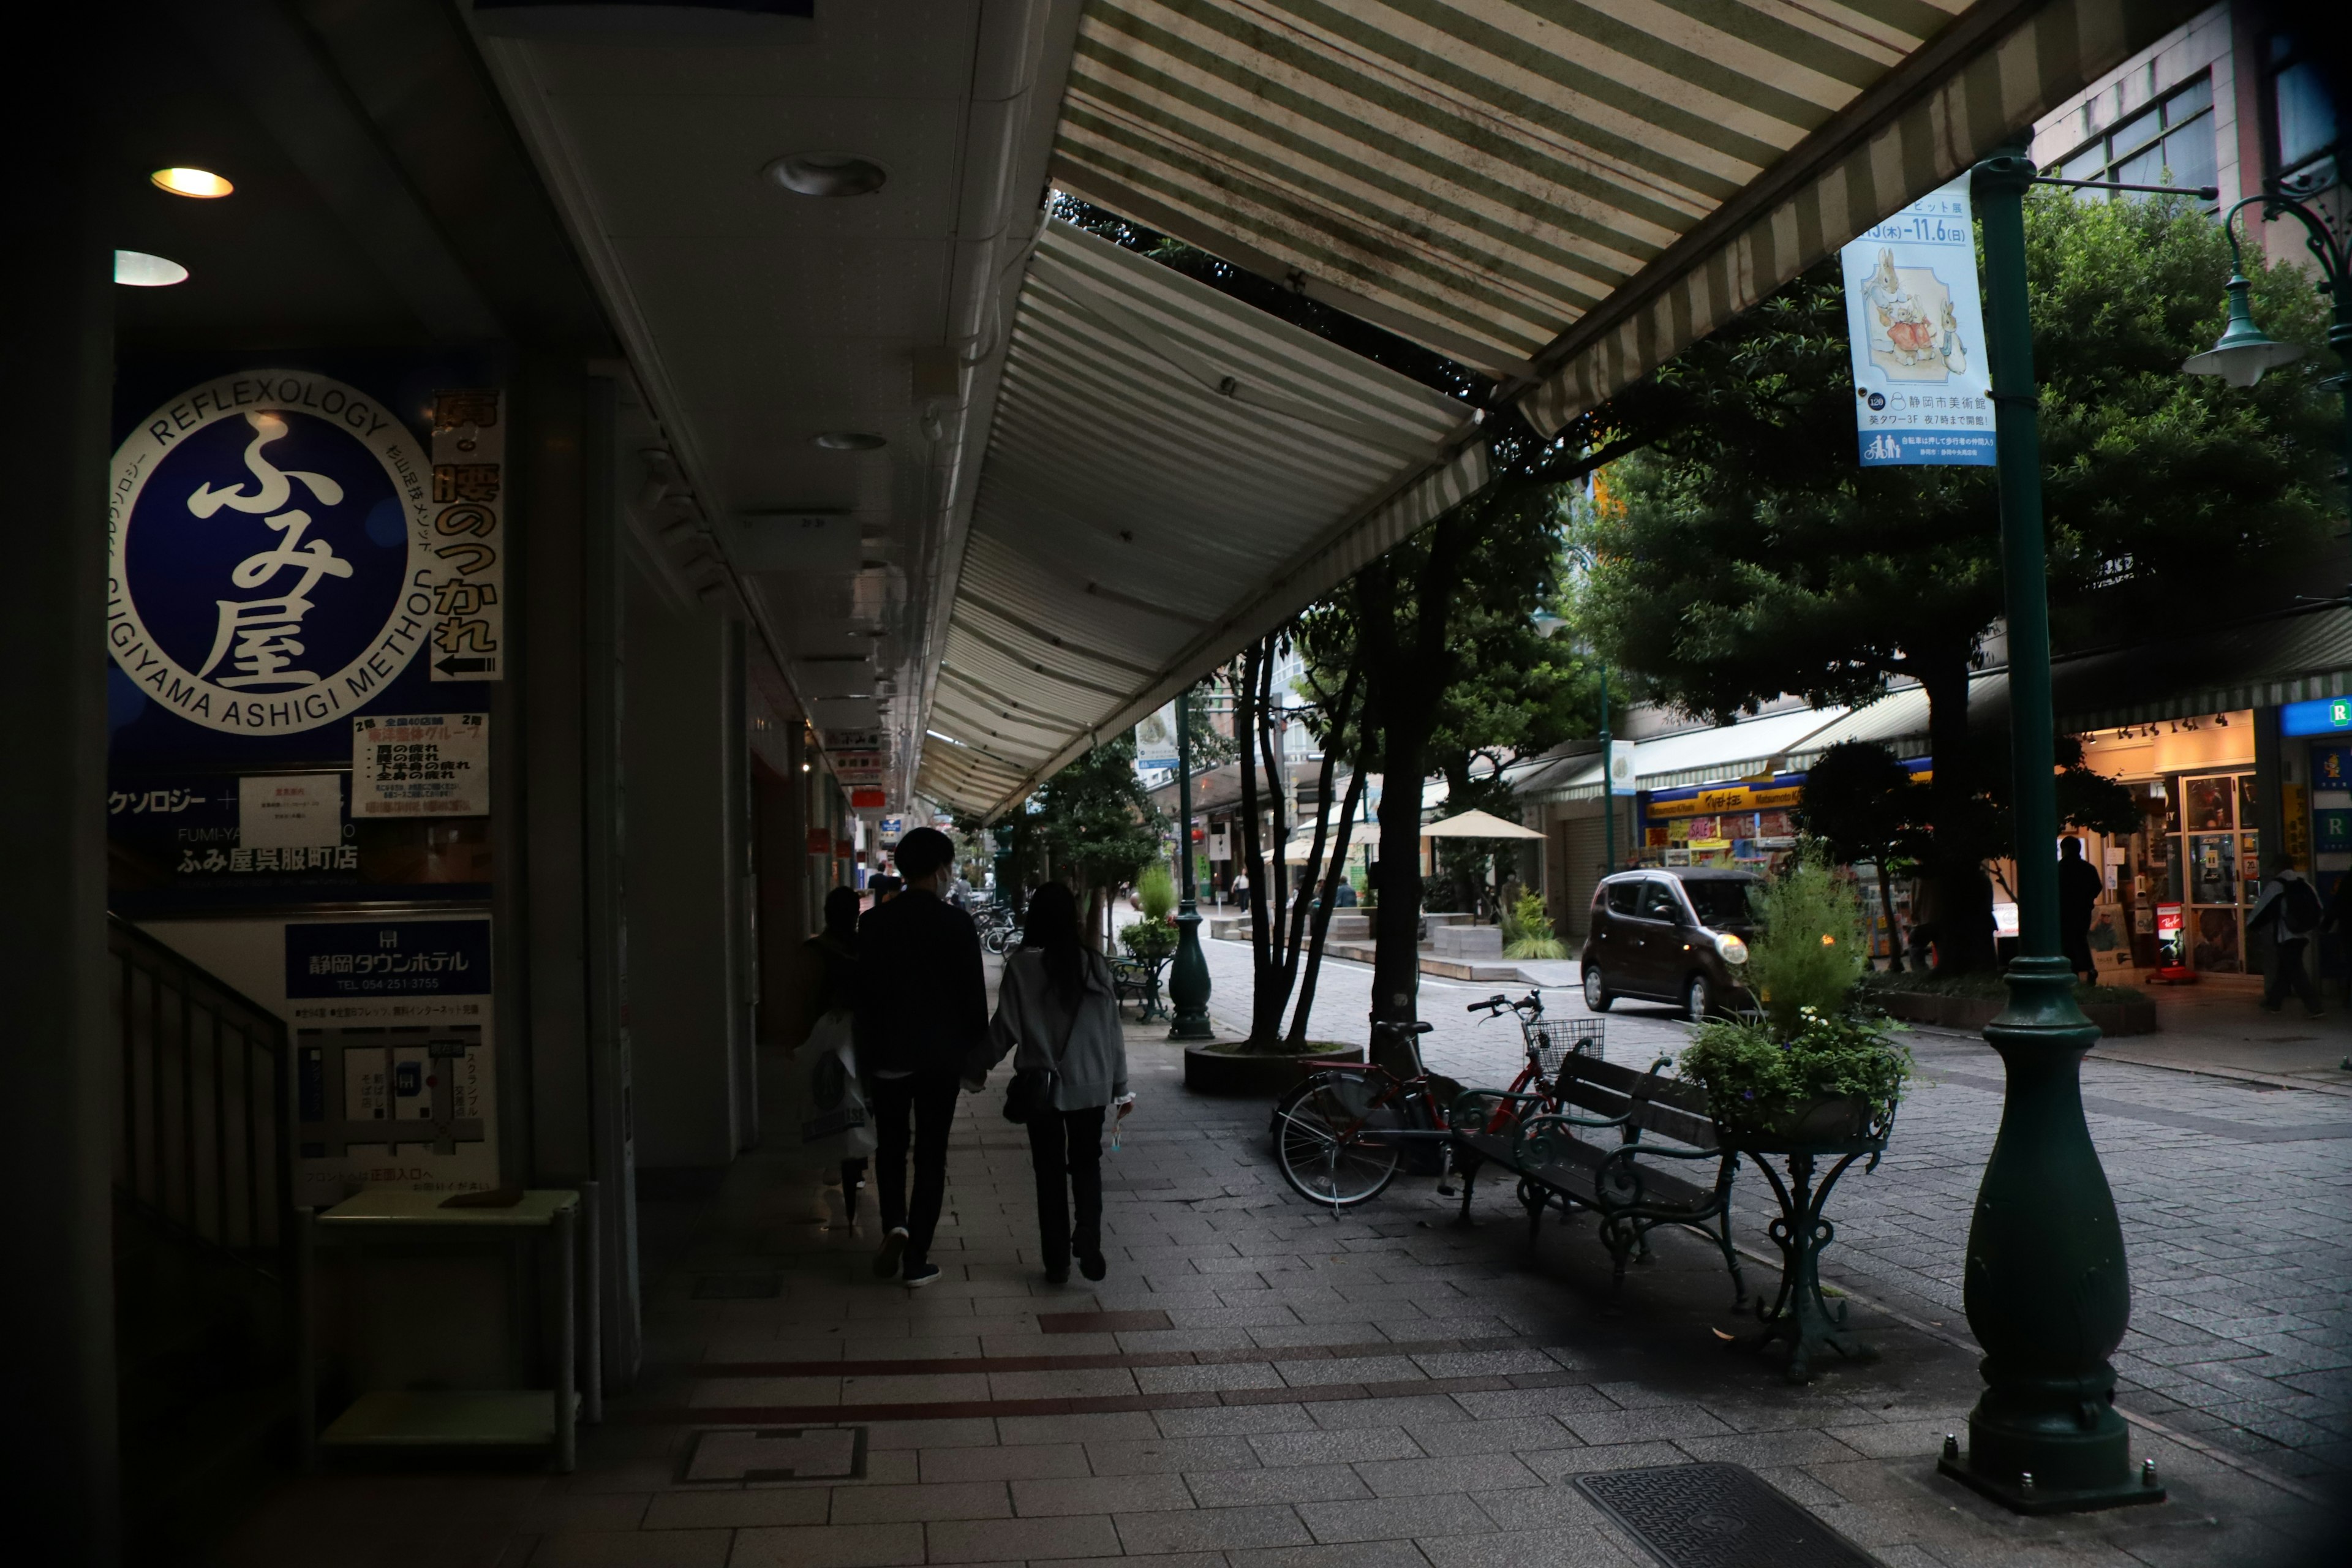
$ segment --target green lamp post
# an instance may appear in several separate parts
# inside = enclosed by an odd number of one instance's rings
[[[2083,1111],[2078,1068],[2099,1034],[2074,1002],[2074,972],[2061,953],[2056,904],[2054,738],[2038,426],[2027,296],[2022,199],[2037,173],[2021,142],[1977,164],[1971,187],[1981,230],[2010,652],[2019,954],[2006,971],[2011,1000],[1984,1033],[2005,1064],[2006,1091],[1999,1133],[1982,1178],[1967,1244],[1963,1291],[1968,1320],[1982,1349],[1983,1394],[1969,1416],[1967,1452],[1948,1438],[1940,1469],[2014,1510],[2039,1514],[2162,1500],[2152,1469],[2132,1473],[2126,1425],[2114,1406],[2112,1355],[2129,1320],[2129,1285],[2118,1214]]]
[[[1197,909],[1197,870],[1192,841],[1192,700],[1189,688],[1176,696],[1180,820],[1177,867],[1179,944],[1172,962],[1169,994],[1172,1011],[1171,1039],[1207,1039],[1214,1037],[1207,1009],[1212,985],[1199,932],[1202,919]]]

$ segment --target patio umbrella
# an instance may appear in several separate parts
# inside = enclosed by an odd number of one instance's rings
[[[1541,840],[1543,834],[1479,810],[1472,810],[1423,826],[1421,831],[1422,837]]]

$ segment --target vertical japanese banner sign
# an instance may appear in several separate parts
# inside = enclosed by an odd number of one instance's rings
[[[500,393],[491,389],[437,390],[434,398],[431,464],[434,553],[439,565],[433,583],[434,612],[430,668],[435,682],[503,679],[503,426]]]
[[[1862,465],[1992,465],[1996,462],[1994,421],[1985,355],[1968,180],[1965,175],[1874,226],[1842,250]]]

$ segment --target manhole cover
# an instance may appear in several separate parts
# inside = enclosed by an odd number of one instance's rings
[[[783,1429],[711,1428],[696,1431],[688,1445],[677,1479],[687,1484],[739,1484],[792,1480],[858,1479],[866,1475],[866,1427],[850,1427]]]
[[[1745,1467],[1727,1464],[1696,1464],[1578,1476],[1575,1485],[1669,1568],[1879,1568],[1874,1560]]]
[[[782,1280],[780,1274],[715,1274],[698,1276],[693,1296],[698,1300],[747,1300],[777,1298],[781,1293]]]

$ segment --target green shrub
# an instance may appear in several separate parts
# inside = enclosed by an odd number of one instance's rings
[[[1800,1033],[1808,1011],[1826,1019],[1845,1015],[1856,984],[1869,963],[1861,901],[1853,883],[1832,873],[1820,851],[1809,848],[1762,887],[1758,900],[1759,934],[1750,942],[1745,980],[1764,1013],[1774,1038],[1788,1039]]]
[[[1541,898],[1532,890],[1523,891],[1503,916],[1501,923],[1505,955],[1509,958],[1545,960],[1565,959],[1568,955],[1567,946],[1557,938]]]
[[[1909,1049],[1893,1042],[1885,1020],[1824,1012],[1809,1005],[1800,1008],[1793,1027],[1787,1031],[1754,1019],[1717,1020],[1699,1026],[1678,1058],[1681,1077],[1705,1085],[1716,1121],[1733,1127],[1764,1125],[1788,1108],[1819,1097],[1857,1096],[1885,1114],[1896,1104],[1914,1068]]]
[[[1144,867],[1136,879],[1135,891],[1140,911],[1147,921],[1163,921],[1175,910],[1178,900],[1174,879],[1167,864],[1155,861]]]
[[[1132,958],[1146,962],[1165,958],[1172,954],[1179,944],[1180,933],[1174,922],[1164,916],[1155,919],[1148,917],[1121,928],[1118,939]]]

